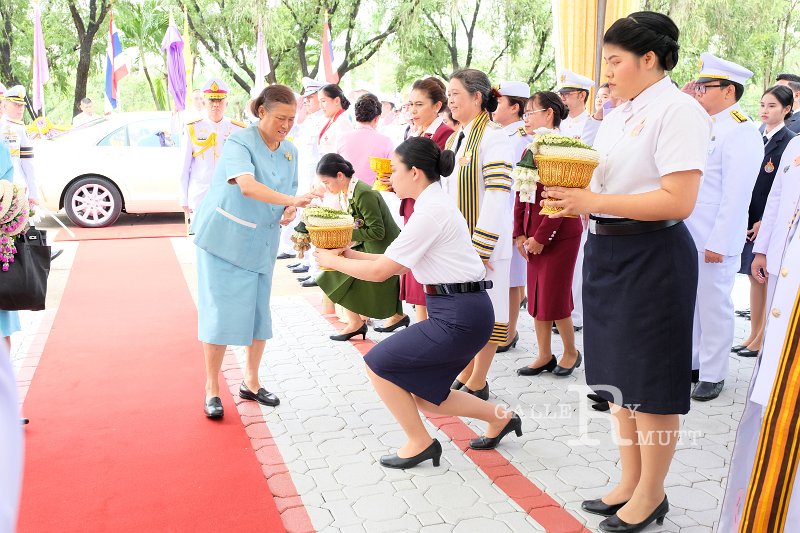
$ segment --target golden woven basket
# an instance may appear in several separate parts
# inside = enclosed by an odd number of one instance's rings
[[[326,249],[333,249],[346,247],[352,240],[353,224],[346,226],[334,226],[330,227],[312,226],[306,226],[314,247]]]
[[[375,171],[378,175],[373,185],[373,189],[379,191],[389,191],[390,189],[379,180],[381,176],[391,176],[391,163],[390,159],[370,156],[369,159],[371,170]]]
[[[559,157],[536,155],[534,159],[538,168],[539,180],[544,186],[556,186],[572,188],[585,188],[589,186],[594,170],[598,165],[598,161],[583,159],[565,159]],[[540,212],[541,215],[549,215],[559,213],[562,209],[551,205],[545,200],[544,206]]]

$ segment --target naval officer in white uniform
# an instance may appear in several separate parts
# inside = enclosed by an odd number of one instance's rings
[[[695,90],[697,99],[712,119],[712,134],[706,170],[693,213],[686,221],[698,251],[699,271],[693,341],[693,370],[699,370],[699,381],[692,392],[692,398],[698,401],[712,400],[720,394],[727,376],[731,344],[734,336],[734,309],[731,296],[736,274],[740,265],[741,243],[746,237],[749,203],[764,154],[763,142],[756,126],[741,110],[738,101],[742,97],[745,82],[754,74],[748,69],[705,52],[701,56],[702,64]]]

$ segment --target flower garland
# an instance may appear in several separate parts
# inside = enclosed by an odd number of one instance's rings
[[[11,182],[3,180],[0,183],[0,262],[2,271],[7,272],[14,261],[14,256],[17,252],[15,241],[17,235],[25,233],[29,226],[29,220],[33,215],[33,211],[24,192]]]

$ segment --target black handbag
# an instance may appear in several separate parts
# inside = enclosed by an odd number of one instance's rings
[[[28,310],[37,311],[45,309],[45,304],[47,289],[47,279],[50,271],[51,249],[46,243],[46,231],[31,227],[25,234],[16,236],[15,243],[17,252],[14,256],[14,262],[9,264],[9,268],[6,272],[0,271],[0,310]]]

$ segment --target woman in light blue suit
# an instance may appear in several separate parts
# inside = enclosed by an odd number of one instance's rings
[[[0,336],[3,340],[9,353],[11,348],[10,344],[11,340],[11,335],[21,330],[21,326],[19,318],[19,313],[16,311],[6,311],[0,310]],[[11,159],[8,145],[4,142],[0,140],[0,180],[13,181],[13,164]]]
[[[279,399],[259,385],[258,371],[266,340],[272,337],[271,320],[269,306],[272,276],[278,248],[281,227],[294,219],[297,207],[304,207],[315,197],[310,194],[294,197],[297,187],[297,148],[285,139],[292,127],[296,112],[296,102],[293,92],[286,86],[274,85],[266,88],[252,103],[251,112],[260,119],[256,124],[232,134],[226,141],[207,196],[197,212],[193,226],[196,235],[198,282],[198,335],[203,344],[207,375],[205,413],[210,418],[222,418],[223,410],[219,394],[219,374],[227,345],[247,346],[247,363],[239,396],[269,406],[279,405]]]

